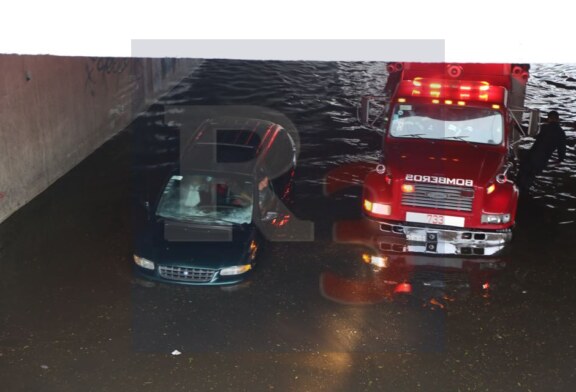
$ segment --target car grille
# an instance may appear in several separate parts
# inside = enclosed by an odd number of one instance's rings
[[[159,266],[159,272],[160,276],[166,279],[173,280],[190,282],[201,283],[206,283],[212,281],[217,270],[213,269],[199,268],[190,267],[168,266]]]
[[[432,184],[423,184],[419,183],[414,185],[414,192],[408,193],[403,193],[402,198],[402,205],[409,206],[413,206],[438,209],[443,209],[461,211],[471,211],[474,197],[474,189],[470,187],[460,187]]]

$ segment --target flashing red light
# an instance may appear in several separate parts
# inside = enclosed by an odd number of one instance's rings
[[[485,282],[482,286],[482,287],[484,290],[488,290],[490,288],[490,284],[487,282]]]
[[[420,79],[402,81],[398,92],[400,96],[411,96],[435,98],[443,98],[443,100],[450,100],[455,104],[459,101],[466,103],[459,105],[466,105],[468,101],[481,101],[488,102],[502,106],[505,102],[506,96],[506,88],[499,86],[493,86],[484,81],[482,82],[451,80]]]
[[[401,283],[397,285],[394,290],[394,293],[400,293],[409,294],[412,292],[412,288],[411,284],[407,283]]]

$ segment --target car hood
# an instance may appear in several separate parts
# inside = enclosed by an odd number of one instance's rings
[[[185,266],[217,269],[245,263],[248,256],[250,244],[255,235],[255,229],[254,225],[237,226],[191,224],[187,223],[164,221],[151,223],[136,237],[135,254],[150,260],[157,264]]]
[[[388,145],[385,150],[386,160],[393,178],[406,178],[406,175],[416,175],[457,179],[472,180],[474,185],[483,186],[494,177],[498,169],[503,163],[505,153],[500,146],[477,145],[463,142],[427,142],[411,140],[407,142],[395,142]]]

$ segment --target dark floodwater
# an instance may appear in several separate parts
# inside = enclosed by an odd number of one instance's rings
[[[194,312],[205,316],[195,323],[192,316],[183,317],[166,336],[177,336],[180,345],[192,350],[255,351],[315,350],[328,351],[350,351],[438,350],[443,347],[445,335],[445,314],[408,313],[418,321],[391,316],[395,306],[382,308],[382,304],[413,305],[434,309],[473,312],[473,305],[483,307],[514,300],[515,295],[544,295],[567,301],[574,272],[569,243],[576,233],[574,153],[570,148],[566,163],[547,171],[539,178],[532,197],[522,199],[518,219],[519,225],[510,255],[489,264],[476,265],[473,260],[460,263],[424,260],[422,264],[448,264],[457,268],[404,268],[401,259],[388,271],[375,273],[362,264],[362,255],[374,251],[369,235],[356,232],[355,239],[336,237],[334,233],[342,230],[346,232],[360,216],[360,188],[363,171],[377,160],[381,136],[378,132],[359,125],[355,114],[361,94],[379,94],[387,77],[382,63],[340,63],[209,61],[163,101],[165,105],[151,118],[157,121],[179,105],[251,105],[271,108],[285,115],[296,127],[300,136],[301,150],[296,178],[294,210],[300,218],[314,221],[316,238],[313,244],[275,244],[269,254],[264,256],[254,284],[258,289],[236,295],[225,305],[198,307]],[[527,106],[547,111],[554,108],[560,112],[572,142],[575,136],[570,126],[574,120],[572,92],[576,85],[572,76],[576,66],[533,65],[531,83],[528,88]],[[353,340],[346,340],[335,326],[325,300],[338,304],[373,306],[377,309]],[[258,322],[248,325],[284,322],[292,333],[277,325],[254,333],[242,332],[243,339],[209,339],[210,343],[193,341],[199,330],[234,335],[234,323],[214,329],[213,323],[222,315],[236,312],[249,315]],[[164,323],[162,316],[153,327],[141,329],[136,341],[145,349],[162,350],[174,340],[151,337]],[[405,326],[419,325],[416,331],[378,340],[378,326],[392,323]],[[410,296],[399,296],[393,285],[406,279],[416,282]],[[162,302],[156,292],[149,291],[136,301],[141,304],[155,303],[146,295],[152,295],[160,303],[170,303],[174,291],[168,290]],[[148,307],[144,305],[135,325],[143,326],[150,322]],[[327,195],[324,189],[332,181],[347,184],[332,195]],[[351,308],[348,319],[365,319],[366,308]],[[131,130],[135,134],[163,132],[162,128],[143,126]],[[276,305],[281,310],[287,303],[289,311],[280,310],[291,322],[281,316],[270,319]],[[166,314],[185,313],[185,307],[170,305]],[[262,299],[261,292],[271,293],[279,302]],[[181,325],[196,325],[188,333],[181,331]],[[192,289],[195,295],[205,295],[206,290]],[[218,297],[202,301],[212,305]],[[190,289],[184,289],[183,299],[190,295]],[[348,325],[346,334],[357,330]]]
[[[176,105],[255,105],[275,109],[293,121],[300,133],[302,148],[299,164],[300,181],[309,184],[321,184],[331,169],[359,162],[373,162],[377,159],[380,135],[358,124],[356,110],[361,95],[370,94],[378,95],[383,90],[387,74],[383,63],[291,62],[228,61],[207,61],[201,70],[183,82],[165,102]],[[576,64],[532,64],[530,81],[527,90],[526,107],[540,109],[543,114],[550,110],[558,110],[571,145],[576,141]],[[536,185],[536,196],[555,201],[546,204],[548,208],[561,210],[565,215],[564,225],[574,217],[574,211],[567,207],[576,196],[572,195],[575,175],[574,148],[570,148],[566,162],[545,172]],[[301,196],[307,198],[319,196],[316,191]]]
[[[511,254],[490,264],[468,264],[450,268],[398,268],[378,274],[362,262],[363,255],[372,249],[369,241],[339,242],[335,234],[341,226],[350,231],[360,214],[361,170],[377,161],[381,135],[358,124],[355,113],[361,94],[377,94],[384,88],[386,73],[383,63],[261,62],[210,60],[125,130],[1,226],[0,255],[5,278],[0,285],[2,317],[0,361],[7,366],[0,373],[12,390],[38,390],[39,385],[49,386],[46,390],[78,390],[78,385],[96,385],[95,391],[147,387],[157,390],[174,387],[173,373],[179,373],[183,391],[187,382],[197,383],[199,390],[244,390],[258,384],[254,390],[370,390],[384,384],[402,390],[457,390],[562,390],[574,377],[576,270],[572,243],[576,237],[576,181],[574,147],[569,148],[566,163],[543,172],[531,197],[522,198]],[[178,151],[176,133],[167,121],[171,110],[180,105],[251,105],[271,108],[285,115],[298,130],[301,144],[293,210],[301,218],[315,222],[314,242],[273,243],[263,251],[251,285],[236,292],[207,287],[157,286],[148,288],[132,282],[131,264],[133,224],[131,206],[149,179],[160,175]],[[559,110],[571,144],[576,138],[571,124],[576,120],[576,65],[532,64],[527,107]],[[417,281],[409,295],[394,290],[403,278]],[[335,179],[344,187],[332,194],[325,194],[325,186]],[[120,374],[101,382],[101,375]],[[182,351],[182,356],[170,357],[172,350]],[[226,352],[227,358],[207,355]],[[256,370],[244,370],[250,363]]]
[[[168,106],[173,105],[252,105],[272,108],[285,115],[294,123],[300,135],[301,151],[297,175],[296,212],[316,223],[318,236],[324,239],[323,234],[331,235],[331,229],[339,219],[359,217],[359,187],[350,187],[328,198],[323,189],[331,179],[359,186],[363,167],[369,166],[377,160],[381,136],[378,132],[359,125],[355,114],[362,94],[379,94],[383,89],[387,75],[383,63],[287,62],[207,61],[200,71],[182,83],[165,101]],[[516,259],[528,255],[535,267],[542,265],[537,255],[546,250],[556,255],[569,251],[565,241],[573,236],[576,231],[576,164],[574,151],[576,115],[576,64],[532,64],[526,102],[526,107],[539,109],[544,113],[553,109],[558,110],[570,144],[566,161],[561,165],[547,169],[538,179],[531,197],[523,198],[519,206],[518,227],[513,249]],[[523,261],[520,268],[525,268],[532,263]],[[538,247],[539,253],[532,252],[532,247]],[[146,131],[157,132],[153,126]]]

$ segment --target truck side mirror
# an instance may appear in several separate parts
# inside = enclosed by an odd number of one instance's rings
[[[367,125],[369,124],[370,102],[371,97],[369,96],[363,96],[361,99],[361,103],[359,115],[359,120],[363,125]]]
[[[368,126],[373,127],[377,121],[384,118],[388,107],[387,100],[387,96],[373,96],[369,95],[361,97],[361,103],[358,114],[358,118],[361,124]]]
[[[528,136],[536,136],[538,132],[539,128],[540,117],[540,113],[539,109],[531,109],[529,113],[530,115],[528,130]]]

